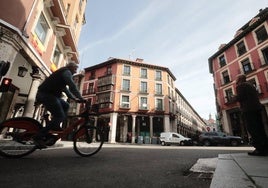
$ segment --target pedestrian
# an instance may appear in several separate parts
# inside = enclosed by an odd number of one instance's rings
[[[42,137],[45,137],[50,130],[57,131],[62,131],[60,125],[67,116],[68,111],[69,107],[69,103],[62,99],[63,93],[65,93],[69,99],[75,100],[75,101],[79,102],[84,100],[76,86],[73,80],[73,74],[76,73],[78,66],[75,62],[69,62],[66,66],[59,69],[54,72],[48,77],[44,81],[38,88],[36,98],[36,102],[43,104],[47,110],[51,113],[51,121],[45,126],[47,127],[42,128],[35,138],[35,142],[40,149],[46,147]]]
[[[253,147],[255,147],[255,151],[247,153],[250,155],[259,156],[267,156],[268,154],[268,140],[267,136],[265,132],[264,124],[262,118],[262,105],[259,100],[258,93],[254,85],[249,82],[246,81],[246,77],[243,73],[243,75],[239,75],[237,76],[236,85],[236,90],[237,94],[234,99],[240,103],[240,107],[244,121],[245,121],[246,127],[251,137]]]

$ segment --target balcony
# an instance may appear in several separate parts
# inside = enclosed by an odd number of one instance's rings
[[[86,89],[88,90],[83,90],[82,95],[86,95],[95,94],[95,90],[93,89]]]
[[[122,109],[130,109],[130,104],[128,103],[121,103],[119,107]]]
[[[149,105],[144,103],[144,104],[139,105],[139,110],[147,110],[145,111],[149,110]]]
[[[98,80],[98,87],[99,87],[107,85],[114,85],[115,75],[105,75],[107,76],[99,77]]]
[[[226,105],[235,103],[236,102],[234,97],[230,96],[225,96],[225,100],[224,101]]]

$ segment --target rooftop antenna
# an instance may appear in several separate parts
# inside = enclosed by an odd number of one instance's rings
[[[129,59],[131,59],[129,60],[134,59],[135,48],[134,47],[129,55]]]

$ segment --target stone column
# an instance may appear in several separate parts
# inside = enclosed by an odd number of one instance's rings
[[[170,132],[171,131],[170,126],[170,124],[169,115],[164,115],[164,132]]]
[[[136,119],[136,115],[132,115],[132,120],[133,118],[132,125],[132,139],[131,143],[134,144],[135,144],[135,138],[136,136],[135,131]]]
[[[26,103],[24,111],[23,116],[29,117],[33,117],[34,111],[34,107],[35,99],[37,91],[42,79],[41,80],[41,76],[38,71],[33,71],[32,75],[31,73],[32,78],[32,82],[29,93]]]
[[[118,114],[116,113],[111,113],[110,122],[111,122],[110,133],[109,138],[110,136],[109,141],[111,143],[116,143],[116,132],[117,120]]]
[[[153,116],[148,117],[150,118],[150,137],[151,139],[154,135],[153,134]]]
[[[124,118],[123,129],[122,134],[123,138],[122,136],[123,139],[123,142],[127,142],[127,138],[128,126],[128,117],[125,116]]]

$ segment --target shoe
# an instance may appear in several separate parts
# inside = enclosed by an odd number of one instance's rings
[[[252,152],[248,152],[248,155],[255,156],[268,156],[268,152],[267,151],[263,151],[255,150]]]
[[[34,138],[34,143],[38,149],[41,149],[39,150],[43,149],[47,148],[47,147],[44,141],[40,138]]]
[[[52,131],[62,132],[64,130],[60,127],[52,127],[51,130]]]

